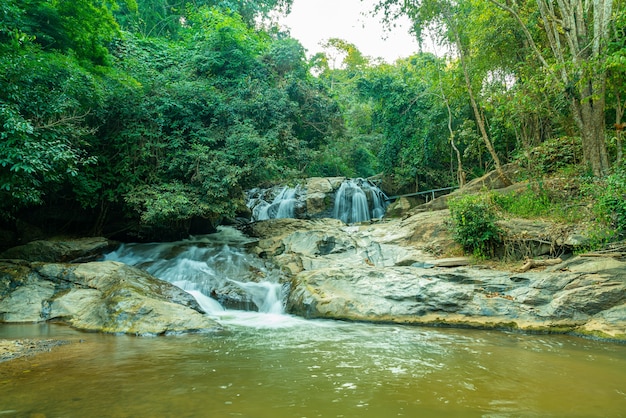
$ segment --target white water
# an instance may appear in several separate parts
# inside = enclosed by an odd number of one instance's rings
[[[332,210],[324,215],[339,219],[348,224],[368,221],[377,218],[381,218],[385,215],[386,205],[384,193],[377,187],[367,180],[359,178],[360,179],[346,179],[335,193]],[[298,186],[294,188],[287,187],[262,190],[256,189],[249,193],[248,207],[252,210],[252,219],[256,221],[281,218],[294,218],[298,216],[296,208],[306,208],[306,191]]]
[[[381,190],[372,185],[368,181],[361,179],[350,179],[344,181],[336,193],[334,204],[333,217],[339,219],[348,224],[368,221],[374,218],[379,218],[385,215],[385,205]]]
[[[248,205],[253,208],[253,220],[264,220],[282,218],[294,218],[297,199],[296,197],[298,190],[297,188],[284,187],[278,195],[277,194],[270,204],[261,197],[252,200]]]
[[[107,260],[117,261],[142,268],[154,276],[167,281],[190,293],[208,315],[223,323],[231,323],[255,327],[271,327],[290,326],[295,320],[284,313],[284,302],[283,285],[279,281],[278,273],[265,265],[262,260],[246,252],[244,246],[251,241],[236,229],[224,227],[216,234],[170,243],[128,244],[105,256]],[[226,308],[216,299],[221,299],[249,306],[254,312]]]

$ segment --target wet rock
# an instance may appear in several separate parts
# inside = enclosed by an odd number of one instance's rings
[[[308,178],[305,185],[306,191],[305,198],[304,196],[307,215],[308,218],[315,218],[320,216],[323,214],[330,214],[332,207],[332,200],[334,193],[345,179],[345,177],[339,177],[327,178],[315,177],[313,178]]]
[[[390,218],[396,218],[404,216],[413,206],[408,198],[404,197],[400,197],[394,202],[389,205],[386,212],[385,217]]]
[[[161,334],[218,330],[219,326],[205,315],[193,297],[170,283],[157,279],[139,269],[114,261],[77,264],[61,264],[0,262],[0,322],[35,322],[49,320],[62,321],[78,329],[111,333],[123,333],[139,335],[157,335]]]
[[[49,352],[56,347],[70,343],[70,341],[64,340],[38,339],[22,339],[18,340],[0,340],[0,363],[22,357],[30,356],[45,352]]]

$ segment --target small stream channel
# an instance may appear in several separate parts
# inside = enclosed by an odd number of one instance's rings
[[[137,265],[195,295],[207,312],[225,327],[220,333],[157,337],[118,336],[82,333],[64,326],[52,324],[0,325],[0,338],[64,338],[73,342],[53,351],[0,364],[0,417],[274,417],[441,417],[626,417],[626,346],[565,336],[529,335],[501,332],[363,324],[322,320],[305,320],[282,312],[283,286],[272,269],[245,252],[248,239],[227,228],[218,234],[170,244],[139,244],[126,246],[106,257]],[[209,295],[233,306],[249,306],[251,310],[227,309]]]

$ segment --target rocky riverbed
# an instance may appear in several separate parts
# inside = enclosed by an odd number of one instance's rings
[[[522,263],[496,266],[477,263],[461,255],[446,226],[448,210],[411,211],[399,217],[348,226],[337,219],[275,219],[249,224],[243,230],[256,240],[248,244],[248,250],[279,268],[282,282],[289,283],[286,304],[287,312],[309,318],[327,318],[356,321],[514,330],[530,332],[566,333],[626,342],[626,260],[619,256],[582,257],[570,255],[585,234],[573,227],[563,227],[538,221],[508,220],[503,226],[509,233],[509,243],[519,236],[526,250],[535,257],[551,259],[560,254],[564,259],[548,267],[521,272],[515,271]],[[153,277],[141,269],[111,261],[93,261],[95,254],[112,245],[102,238],[62,242],[37,242],[0,254],[0,322],[21,322],[58,321],[82,330],[140,335],[158,335],[187,332],[215,332],[222,326],[207,316],[192,296],[173,285]]]

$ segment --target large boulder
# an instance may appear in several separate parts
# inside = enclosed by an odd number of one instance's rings
[[[340,186],[345,179],[344,177],[333,177],[329,178],[315,177],[306,179],[305,187],[306,193],[304,197],[306,209],[306,214],[308,218],[315,218],[324,214],[328,215],[332,209],[333,198],[335,192]]]
[[[365,265],[358,269],[328,268],[301,272],[293,279],[293,289],[288,302],[290,312],[311,318],[329,318],[360,321],[508,329],[553,332],[570,332],[626,340],[626,262],[616,262],[617,271],[609,269],[591,272],[567,271],[532,272],[517,274],[471,267],[426,269],[413,266],[382,268]]]
[[[205,315],[193,297],[170,283],[155,278],[142,270],[112,261],[77,264],[64,264],[30,263],[23,261],[0,261],[0,322],[37,322],[50,320],[61,321],[81,330],[142,335],[156,335],[172,333],[216,331],[220,326]]]
[[[101,237],[92,237],[90,238],[54,240],[39,240],[8,249],[0,254],[0,259],[17,259],[36,262],[77,262],[92,261],[98,258],[103,254],[112,250],[120,244]]]

